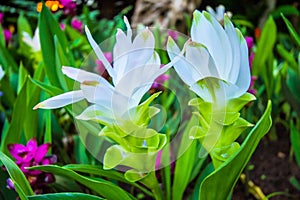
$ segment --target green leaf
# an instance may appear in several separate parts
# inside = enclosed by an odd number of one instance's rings
[[[18,88],[17,93],[19,93],[25,82],[27,78],[28,74],[27,70],[25,69],[22,63],[21,62],[19,69],[19,75]]]
[[[292,148],[294,152],[297,163],[297,164],[300,168],[300,132],[292,122],[291,121],[290,128],[290,137]]]
[[[21,196],[20,197],[24,195],[22,194],[28,195],[32,195],[34,194],[30,186],[30,185],[25,176],[18,166],[8,157],[1,151],[0,152],[0,160],[4,165],[10,176],[10,177],[15,185],[17,193]],[[25,198],[21,199],[23,200]]]
[[[179,200],[183,198],[183,195],[186,188],[189,182],[197,152],[197,141],[189,139],[189,133],[191,128],[196,124],[197,124],[197,118],[193,115],[186,128],[185,127],[185,131],[183,134],[179,148],[179,154],[181,154],[176,162],[174,174],[174,179],[172,189],[172,196],[174,200],[177,199]]]
[[[242,144],[239,150],[231,157],[227,160],[216,170],[211,174],[205,178],[200,187],[199,200],[214,199],[227,199],[231,193],[242,171],[250,159],[251,156],[255,150],[261,138],[267,133],[270,128],[272,123],[271,114],[271,101],[269,101],[266,109],[263,115],[260,119],[256,125],[249,134],[245,141]]]
[[[12,117],[10,125],[7,133],[3,139],[2,143],[1,144],[1,150],[6,153],[8,153],[7,148],[8,144],[17,142],[20,140],[23,129],[23,126],[26,115],[26,109],[24,109],[24,102],[26,102],[27,94],[27,89],[26,84],[27,80],[26,80],[15,102],[12,113]]]
[[[1,46],[5,46],[5,39],[3,29],[1,25],[0,28],[0,44]]]
[[[113,170],[106,170],[102,169],[102,166],[89,165],[85,164],[70,164],[63,167],[78,172],[87,173],[89,174],[107,178],[110,179],[120,181],[131,185],[138,188],[150,196],[152,195],[148,190],[136,183],[132,182],[129,181],[125,179],[123,174],[117,171]]]
[[[64,79],[64,76],[61,70],[61,66],[56,65],[55,48],[54,36],[56,36],[60,43],[62,48],[63,53],[66,55],[73,65],[74,58],[72,54],[68,48],[68,42],[58,23],[54,18],[47,7],[44,5],[40,14],[39,22],[38,27],[39,25],[39,30],[41,45],[42,54],[45,66],[46,73],[49,78],[50,82],[56,87],[61,88],[60,80]]]
[[[40,81],[35,80],[30,77],[29,76],[30,81],[37,85],[39,87],[50,95],[53,96],[59,95],[59,94],[63,93],[63,89],[62,91],[61,89],[51,85],[48,85]]]
[[[294,177],[294,176],[289,179],[289,180],[292,185],[298,190],[300,191],[300,184],[298,180]]]
[[[293,27],[290,21],[282,14],[281,15],[287,27],[289,32],[292,37],[296,42],[299,47],[300,45],[300,38],[296,31]]]
[[[26,113],[26,117],[24,123],[24,132],[27,140],[28,140],[34,137],[37,137],[38,133],[38,112],[32,109],[37,103],[39,101],[40,97],[40,93],[41,89],[36,85],[33,83],[29,81],[27,81],[27,86],[26,84],[27,90]],[[33,78],[39,81],[43,81],[44,79],[44,71],[43,66],[44,65],[40,64],[37,69],[35,69]]]
[[[104,199],[93,195],[81,193],[74,193],[68,192],[70,193],[63,193],[47,194],[31,196],[28,196],[28,199],[31,200],[71,200],[69,199],[78,200],[100,200]]]
[[[289,68],[288,71],[286,79],[286,83],[292,95],[297,102],[300,103],[300,92],[299,94],[300,88],[300,74],[295,71],[294,70]],[[290,98],[289,96],[286,98]]]
[[[265,70],[266,67],[265,67],[267,60],[270,55],[273,55],[273,48],[276,41],[276,36],[277,30],[276,25],[272,17],[269,17],[263,28],[260,38],[257,45],[257,50],[254,57],[252,71],[253,75],[259,75],[262,71],[260,70]]]
[[[33,169],[49,172],[58,175],[63,176],[76,181],[84,185],[92,190],[105,198],[113,200],[126,200],[126,199],[130,200],[131,198],[129,194],[119,187],[108,181],[102,180],[95,180],[81,175],[67,168],[57,166],[53,165],[50,165],[46,166],[38,166],[30,168]]]
[[[277,44],[276,47],[277,52],[278,52],[283,59],[288,63],[289,67],[291,67],[293,70],[298,71],[298,65],[294,57],[293,52],[289,52],[284,48],[282,44]]]
[[[0,41],[0,63],[6,72],[10,70],[11,69],[15,72],[19,71],[18,70],[18,66],[14,59],[5,46],[6,45],[2,45]]]
[[[23,33],[25,32],[29,34],[32,38],[32,31],[30,25],[28,21],[24,16],[24,12],[23,14],[22,12],[18,18],[17,22],[18,38],[20,46],[20,50],[24,55],[29,56],[31,52],[27,50],[29,49],[28,45],[23,42]]]
[[[0,199],[3,200],[9,200],[16,199],[18,195],[15,190],[14,192],[13,190],[7,188],[7,184],[6,180],[9,178],[9,174],[6,172],[8,171],[0,170],[0,189],[1,187],[0,192]],[[0,165],[2,165],[1,161],[0,160]]]

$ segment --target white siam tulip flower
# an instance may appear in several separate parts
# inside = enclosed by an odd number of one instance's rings
[[[40,29],[36,28],[33,38],[31,38],[31,36],[26,32],[21,33],[23,34],[23,40],[26,44],[32,48],[33,52],[37,52],[41,50],[40,40],[39,35],[39,30]]]
[[[183,81],[200,97],[206,101],[213,102],[215,98],[225,98],[224,102],[230,99],[238,97],[246,93],[249,87],[251,78],[248,57],[248,51],[246,42],[239,30],[235,28],[227,16],[224,17],[224,29],[222,26],[212,15],[204,11],[203,12],[195,11],[191,31],[191,40],[187,41],[185,55],[183,58],[174,65],[175,69]],[[171,60],[180,53],[179,48],[171,38],[169,38],[168,45],[168,53],[171,59]],[[206,83],[211,82],[213,85]],[[218,97],[219,94],[224,96]]]
[[[95,120],[100,121],[105,124],[110,124],[120,119],[128,118],[128,111],[138,106],[143,96],[150,88],[156,78],[168,70],[172,66],[174,62],[168,64],[160,69],[161,62],[159,56],[154,50],[155,41],[152,33],[147,27],[142,31],[132,40],[132,31],[126,17],[124,19],[127,29],[127,34],[120,30],[117,31],[116,38],[116,43],[113,50],[113,67],[108,61],[101,50],[92,37],[87,27],[86,28],[87,37],[97,56],[102,62],[112,79],[113,86],[105,79],[102,76],[79,69],[70,67],[62,67],[63,73],[72,79],[80,83],[80,90],[68,92],[51,98],[44,101],[35,106],[34,109],[40,108],[51,109],[62,107],[69,104],[77,102],[84,99],[93,104],[76,117],[83,120]]]

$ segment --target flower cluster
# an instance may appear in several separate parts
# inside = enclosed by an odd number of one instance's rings
[[[45,173],[41,171],[37,170],[29,170],[26,168],[39,165],[47,165],[55,163],[57,159],[55,155],[46,156],[51,144],[47,143],[39,146],[38,147],[36,139],[30,139],[26,145],[18,144],[9,144],[8,149],[11,155],[16,159],[16,163],[20,168],[25,175],[30,184],[34,190],[35,193],[38,194],[43,192],[43,187],[48,184],[54,182],[54,178],[53,174],[49,173]],[[12,181],[9,177],[7,180],[7,187],[10,189],[15,189]]]

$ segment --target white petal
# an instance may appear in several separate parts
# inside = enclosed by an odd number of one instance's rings
[[[104,85],[99,85],[93,86],[91,85],[81,84],[81,89],[86,99],[91,103],[93,103],[101,105],[108,108],[111,108],[112,97],[114,90],[113,92],[113,88],[107,87]]]
[[[230,71],[227,81],[231,82],[231,83],[235,84],[237,80],[240,66],[240,47],[239,43],[238,34],[235,29],[233,25],[227,16],[226,17],[225,15],[224,20],[225,31],[230,41],[232,48],[232,61],[233,59],[232,65],[229,69]]]
[[[115,45],[113,49],[113,60],[114,68],[117,74],[117,75],[116,79],[113,79],[114,86],[115,85],[116,85],[120,76],[124,73],[127,63],[128,57],[128,53],[132,48],[132,46],[131,39],[126,36],[122,30],[118,29],[117,32],[116,37],[116,41]]]
[[[128,56],[128,61],[124,73],[126,73],[133,69],[133,68],[142,66],[150,60],[154,52],[154,48],[155,42],[154,37],[151,31],[146,28],[145,30],[144,30],[136,36],[133,42],[131,51],[127,52]]]
[[[212,102],[212,98],[210,93],[207,87],[203,86],[201,86],[197,83],[196,83],[192,85],[191,84],[190,89],[194,92],[200,97],[204,100],[208,102]]]
[[[125,26],[126,24],[127,32],[127,36],[130,41],[132,37],[132,32],[131,27],[128,20],[126,16],[125,15],[123,19],[124,19]]]
[[[23,36],[22,40],[29,46],[33,48],[34,46],[34,45],[33,41],[31,37],[27,32],[23,32],[22,34]]]
[[[76,90],[78,91],[73,91],[64,93],[50,98],[36,105],[33,109],[39,109],[37,108],[48,109],[53,109],[62,107],[79,101],[85,98],[81,90]]]
[[[115,72],[111,65],[105,57],[99,46],[97,44],[93,38],[87,26],[85,26],[85,30],[88,40],[90,43],[95,53],[99,60],[100,59],[104,65],[110,76],[114,79],[116,76]]]
[[[92,85],[94,81],[95,82],[94,85],[101,84],[102,84],[108,87],[113,88],[110,83],[107,82],[103,77],[98,75],[98,74],[93,73],[83,70],[76,68],[64,66],[62,68],[63,75],[64,74],[70,78],[77,81],[81,83],[86,82],[86,83],[90,82]]]
[[[91,105],[83,111],[80,115],[76,116],[77,119],[84,120],[90,120],[99,121],[103,123],[105,125],[109,125],[113,123],[113,120],[111,110],[103,106],[99,105]]]
[[[192,25],[191,32],[192,40],[202,44],[206,46],[214,61],[222,79],[226,80],[230,71],[228,69],[232,64],[232,52],[230,44],[227,36],[224,30],[219,22],[213,17],[208,13],[204,11],[203,14],[199,11],[195,11]]]
[[[241,60],[240,64],[239,75],[236,84],[239,88],[239,89],[236,94],[236,97],[238,97],[245,93],[249,88],[251,80],[251,76],[249,63],[248,56],[248,49],[247,44],[244,38],[243,37],[242,33],[239,33],[241,32],[237,30],[239,37],[240,44]]]
[[[5,74],[5,73],[1,65],[0,66],[0,81],[2,79]]]
[[[36,51],[40,51],[41,49],[40,43],[39,30],[37,27],[36,29],[32,40],[34,44],[34,50]]]
[[[191,73],[193,77],[193,79],[197,81],[202,79],[206,77],[216,77],[216,78],[220,77],[214,62],[211,56],[207,50],[206,47],[200,44],[195,42],[191,42],[186,48],[186,58],[189,63],[190,63],[191,67]]]
[[[179,48],[171,37],[169,37],[168,40],[167,47],[167,51],[171,61],[175,60],[175,58],[179,58],[177,62],[173,64],[174,67],[177,73],[180,77],[186,84],[190,86],[194,84],[197,80],[193,78],[195,75],[193,76],[192,72],[192,68],[193,68],[189,62],[188,62],[184,56],[180,55],[180,50]],[[189,43],[191,41],[188,41],[185,43]]]

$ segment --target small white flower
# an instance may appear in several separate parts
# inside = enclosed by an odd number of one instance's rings
[[[185,56],[173,66],[183,81],[199,96],[203,99],[209,102],[213,102],[213,92],[217,99],[218,95],[223,93],[225,96],[225,100],[238,97],[247,92],[250,84],[250,69],[248,59],[248,51],[246,42],[239,30],[235,28],[227,16],[224,17],[224,29],[222,26],[212,15],[204,11],[203,12],[195,11],[191,31],[191,41],[187,41]],[[173,40],[169,37],[168,46],[168,53],[172,61],[172,59],[181,52]],[[205,80],[212,79],[212,78],[216,80],[214,85],[208,87],[204,85]]]
[[[31,36],[26,32],[21,33],[23,34],[23,40],[26,44],[32,48],[33,52],[37,52],[41,50],[40,40],[39,35],[39,30],[40,29],[36,28],[33,38],[31,38]]]

